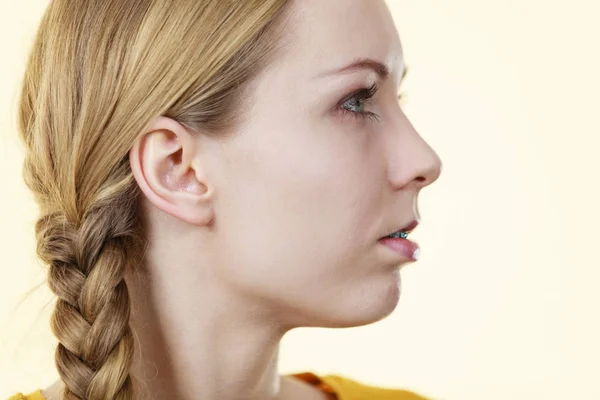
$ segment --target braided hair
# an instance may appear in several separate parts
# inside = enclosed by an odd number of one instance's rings
[[[52,0],[42,18],[26,67],[19,104],[19,132],[26,149],[23,171],[24,181],[33,194],[41,212],[35,226],[38,256],[48,267],[47,283],[57,298],[50,326],[58,341],[54,362],[64,386],[62,398],[69,400],[135,399],[136,383],[130,372],[134,351],[133,331],[130,327],[130,298],[125,278],[127,269],[141,263],[146,242],[139,203],[141,192],[130,168],[128,154],[132,146],[157,115],[172,118],[193,131],[218,134],[230,131],[243,115],[241,104],[247,84],[281,48],[283,10],[288,0],[90,0],[84,1]]]

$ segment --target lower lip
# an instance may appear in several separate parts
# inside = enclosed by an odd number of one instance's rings
[[[420,254],[420,249],[417,243],[411,241],[407,239],[401,238],[383,238],[379,240],[379,243],[383,244],[396,253],[412,261],[418,261]]]

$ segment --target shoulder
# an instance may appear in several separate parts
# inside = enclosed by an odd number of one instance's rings
[[[320,388],[323,392],[334,394],[338,400],[356,400],[360,399],[379,400],[428,400],[427,398],[407,390],[380,387],[368,385],[362,382],[340,375],[318,375],[308,371],[290,375]]]
[[[37,390],[28,394],[24,394],[20,392],[10,397],[8,400],[54,400],[59,399],[63,386],[62,381],[58,380],[46,389],[42,390]]]
[[[410,391],[397,388],[387,388],[368,385],[360,381],[339,375],[326,375],[319,378],[333,389],[339,396],[341,400],[348,399],[391,400],[428,400],[427,398]]]
[[[43,395],[41,389],[36,391],[28,394],[24,394],[20,392],[8,398],[10,399],[7,400],[46,400],[46,399]]]

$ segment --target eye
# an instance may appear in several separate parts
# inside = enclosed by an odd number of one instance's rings
[[[339,108],[341,113],[354,117],[360,120],[370,119],[379,121],[379,115],[364,109],[369,100],[374,96],[378,89],[377,84],[373,84],[370,88],[363,88],[353,93],[342,102]]]

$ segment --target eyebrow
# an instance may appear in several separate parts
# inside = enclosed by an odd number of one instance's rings
[[[350,64],[341,68],[323,73],[317,76],[321,77],[326,76],[331,76],[342,75],[354,72],[365,69],[374,71],[378,75],[381,80],[385,80],[389,77],[390,73],[388,67],[384,64],[378,61],[372,59],[366,58],[359,58]],[[402,74],[401,81],[404,79],[408,71],[408,67],[405,67]]]

